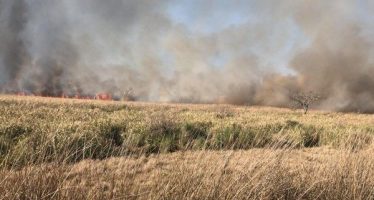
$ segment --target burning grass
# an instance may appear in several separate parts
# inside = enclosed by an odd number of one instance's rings
[[[370,115],[335,113],[313,111],[307,115],[285,109],[229,106],[221,105],[193,105],[105,102],[82,100],[24,97],[0,96],[0,178],[0,194],[6,199],[36,199],[47,198],[64,199],[68,198],[93,199],[123,198],[128,199],[233,199],[340,199],[346,197],[350,199],[374,199],[373,143],[374,117]]]

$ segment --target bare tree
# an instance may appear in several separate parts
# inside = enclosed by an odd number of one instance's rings
[[[294,103],[296,107],[302,107],[304,111],[304,114],[308,114],[307,113],[309,109],[311,104],[319,100],[320,98],[320,96],[319,96],[313,92],[304,93],[302,92],[298,92],[300,93],[292,94],[290,97],[290,98]]]
[[[128,88],[128,89],[124,91],[123,96],[123,100],[126,101],[134,101],[135,99],[135,97],[133,88],[129,87],[131,88]]]

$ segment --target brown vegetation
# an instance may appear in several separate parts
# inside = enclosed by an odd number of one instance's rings
[[[333,150],[326,148],[318,148],[305,150],[291,150],[257,149],[246,151],[230,151],[212,152],[208,151],[194,152],[183,152],[135,158],[130,157],[118,158],[111,158],[103,161],[95,160],[86,160],[73,165],[56,165],[52,164],[26,167],[21,170],[1,170],[1,178],[0,192],[4,199],[374,199],[374,172],[373,149],[357,153]]]
[[[109,102],[82,100],[0,96],[0,109],[0,199],[374,199],[374,147],[372,143],[374,131],[374,119],[372,115],[335,113],[312,111],[307,115],[290,111],[286,109],[206,105],[191,105]]]

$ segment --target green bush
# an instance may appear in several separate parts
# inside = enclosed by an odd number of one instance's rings
[[[212,127],[212,123],[210,122],[204,123],[206,122],[188,122],[183,125],[181,132],[181,134],[179,144],[183,149],[191,149],[189,148],[196,149],[203,149],[209,136],[210,132],[210,128]]]
[[[221,128],[222,129],[217,130],[212,139],[211,147],[214,149],[235,149],[237,146],[243,127],[237,124],[233,124],[233,125]]]
[[[116,146],[120,146],[123,144],[123,140],[122,133],[124,133],[126,130],[126,125],[113,124],[109,122],[106,122],[99,125],[99,136]]]
[[[177,142],[179,138],[181,129],[180,128],[177,123],[174,122],[169,119],[161,118],[157,119],[152,120],[150,125],[149,132],[145,139],[146,140],[147,150],[148,153],[152,153],[171,152],[178,150],[178,147]]]

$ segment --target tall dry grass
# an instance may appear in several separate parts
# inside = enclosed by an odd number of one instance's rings
[[[285,109],[206,105],[190,105],[104,102],[25,97],[0,96],[0,199],[374,199],[374,148],[372,143],[374,131],[374,117],[370,115],[336,113],[315,111],[307,115]]]
[[[103,160],[87,160],[71,165],[58,165],[50,164],[25,167],[21,170],[4,170],[0,171],[1,177],[0,191],[3,199],[374,199],[374,170],[373,149],[355,153],[346,151],[321,148],[306,150],[266,149],[257,149],[245,151],[201,151],[154,155],[148,157],[132,158],[126,157]]]

